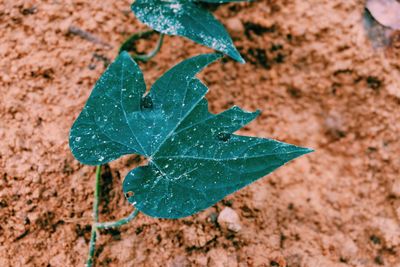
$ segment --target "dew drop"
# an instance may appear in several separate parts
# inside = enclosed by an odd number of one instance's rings
[[[229,133],[223,132],[221,132],[217,134],[217,139],[221,141],[226,142],[231,138],[231,134]]]
[[[153,106],[153,102],[150,96],[148,95],[147,95],[141,99],[141,105],[142,109],[151,109]]]

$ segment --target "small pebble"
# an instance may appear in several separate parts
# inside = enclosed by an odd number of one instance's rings
[[[228,28],[229,32],[234,33],[242,33],[244,32],[244,28],[243,24],[239,18],[231,18],[226,21],[226,27]]]
[[[217,220],[219,225],[223,228],[227,229],[234,232],[238,232],[240,231],[242,227],[241,226],[240,219],[238,215],[232,208],[226,207],[220,212],[220,213]]]
[[[397,180],[393,183],[391,188],[391,192],[395,197],[400,198],[400,179]]]

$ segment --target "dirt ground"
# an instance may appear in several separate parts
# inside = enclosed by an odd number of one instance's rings
[[[252,266],[293,267],[400,266],[400,131],[400,53],[373,49],[361,23],[365,4],[360,0],[261,0],[253,3],[228,4],[217,7],[214,13],[227,27],[247,63],[242,65],[227,58],[207,68],[200,76],[210,89],[208,97],[212,111],[219,112],[235,104],[249,110],[262,109],[262,116],[240,132],[251,135],[271,138],[316,149],[314,153],[300,158],[197,215],[178,220],[154,219],[140,214],[136,220],[119,229],[101,232],[97,249],[97,266],[164,266],[175,267],[194,266],[241,267]],[[83,107],[92,87],[109,62],[116,56],[119,46],[129,34],[145,29],[129,10],[130,1],[44,0],[1,0],[0,8],[0,266],[83,266],[87,255],[90,231],[94,168],[79,164],[68,150],[68,130]],[[122,195],[121,183],[126,173],[141,160],[133,155],[121,158],[104,168],[101,213],[101,221],[114,220],[130,214],[131,208]],[[149,63],[140,63],[148,86],[165,71],[184,58],[211,50],[179,37],[166,37],[161,52]],[[233,209],[239,216],[241,228],[237,233],[222,228],[216,218],[225,207]],[[149,39],[138,44],[139,51],[150,48],[157,40]]]

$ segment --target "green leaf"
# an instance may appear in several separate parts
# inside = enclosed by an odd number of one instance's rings
[[[155,82],[148,94],[144,95],[146,90],[142,75],[138,66],[125,51],[109,67],[97,83],[84,108],[72,127],[70,135],[70,146],[73,154],[82,163],[93,165],[103,164],[125,154],[137,153],[148,157],[148,165],[139,167],[131,171],[124,180],[123,189],[130,203],[147,215],[164,218],[178,218],[188,216],[211,206],[229,194],[234,192],[262,177],[294,158],[310,152],[311,150],[267,139],[232,134],[257,117],[259,111],[247,112],[235,106],[219,114],[213,114],[208,111],[208,103],[205,97],[208,89],[194,76],[203,68],[220,57],[216,54],[205,54],[185,60],[171,69]]]
[[[226,54],[238,61],[244,63],[244,61],[235,47],[229,35],[223,26],[210,12],[191,1],[186,1],[140,0],[136,0],[131,7],[137,18],[150,27],[159,32],[170,35],[177,35],[186,37],[196,42]]]
[[[198,0],[197,2],[203,2],[207,3],[218,4],[234,2],[250,2],[254,0]],[[195,3],[196,1],[197,0],[193,0]]]

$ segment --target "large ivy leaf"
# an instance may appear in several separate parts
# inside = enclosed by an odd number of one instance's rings
[[[246,112],[236,106],[219,114],[213,114],[208,111],[208,103],[205,97],[208,89],[194,76],[203,68],[220,57],[216,54],[206,54],[191,58],[175,66],[155,82],[149,93],[145,94],[146,89],[140,69],[127,53],[123,52],[108,68],[95,86],[83,110],[73,125],[70,135],[70,147],[73,154],[80,162],[91,165],[103,164],[126,154],[136,153],[148,157],[148,165],[139,167],[131,171],[124,180],[123,189],[129,200],[142,212],[153,217],[178,218],[193,214],[214,204],[229,194],[249,184],[296,157],[310,152],[311,150],[267,139],[232,134],[258,116],[259,112]]]
[[[229,35],[223,26],[210,12],[203,8],[193,1],[175,0],[168,1],[162,0],[135,0],[131,7],[137,18],[152,28],[159,32],[170,35],[177,35],[186,37],[198,43],[209,47],[226,54],[238,61],[244,63],[244,60],[236,49]],[[233,2],[237,2],[226,0],[219,1],[211,0],[202,0],[202,2],[214,3]]]
[[[233,2],[250,2],[253,0],[196,0],[198,1],[194,0],[192,0],[190,1],[197,2],[202,2],[215,4],[219,4]]]

